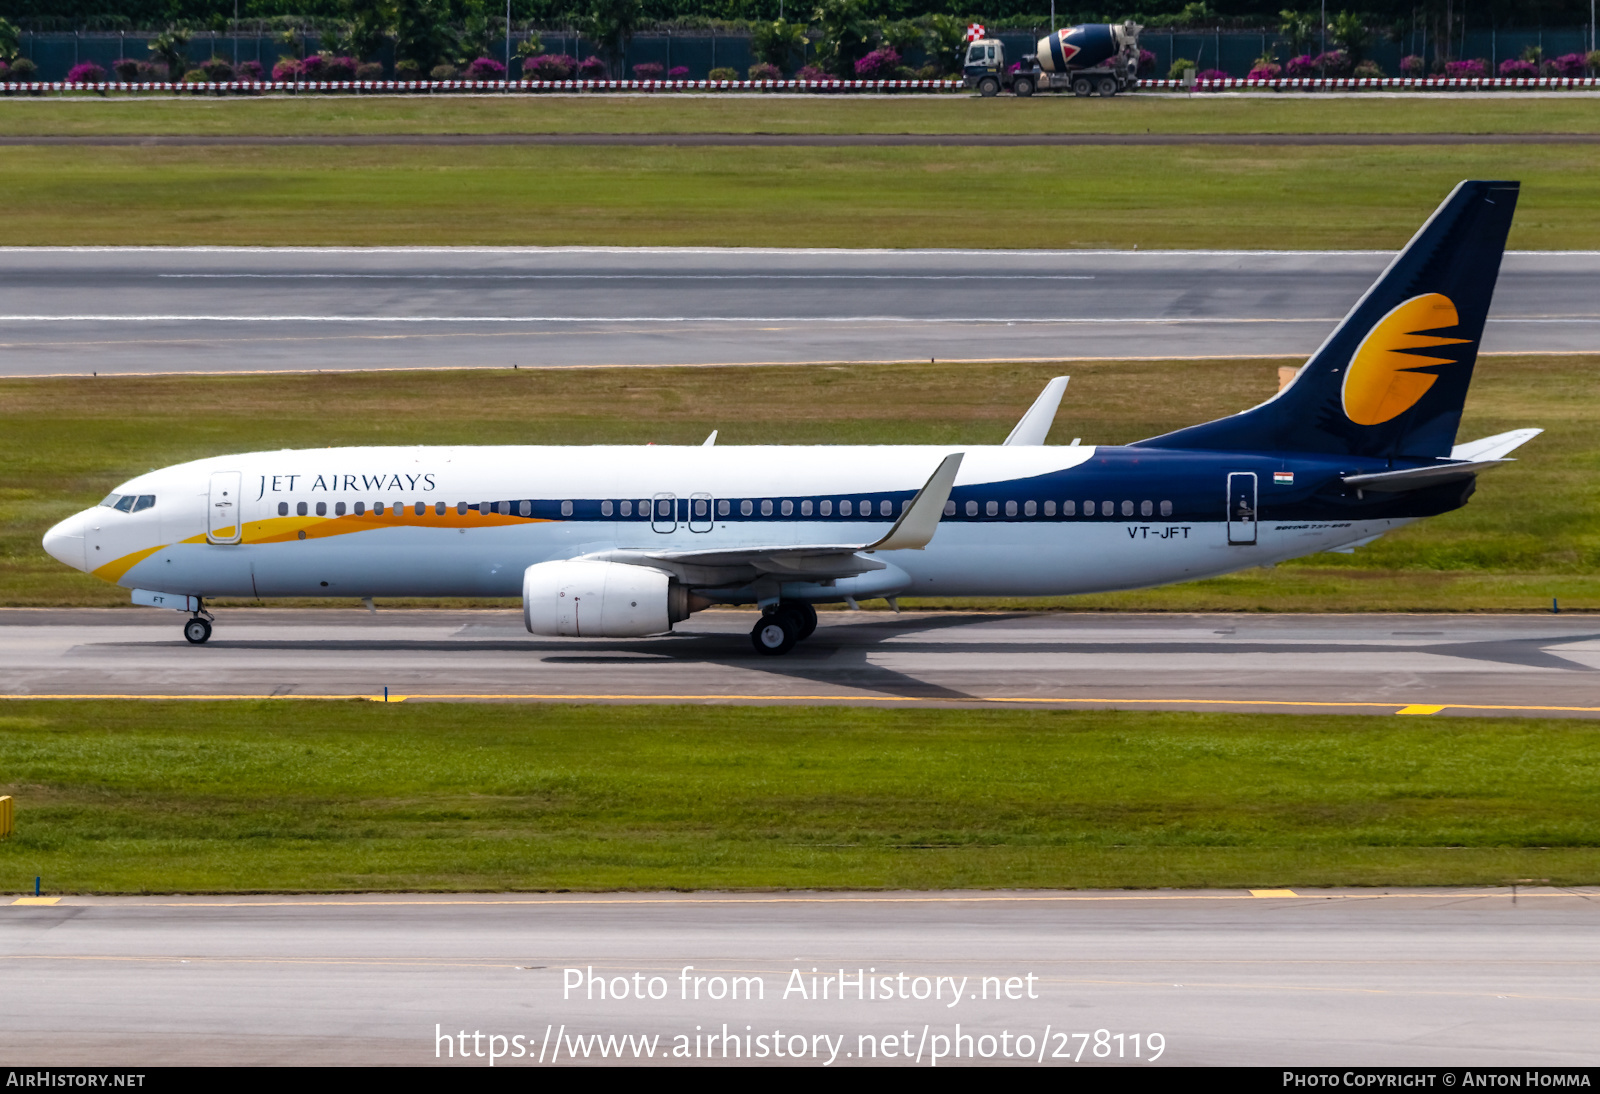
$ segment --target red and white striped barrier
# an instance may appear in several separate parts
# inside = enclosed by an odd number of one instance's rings
[[[271,82],[265,81],[102,83],[24,82],[0,83],[0,91],[30,93],[76,91],[102,93],[185,92],[193,93],[244,92],[300,93],[305,92],[510,92],[517,93],[635,91],[786,91],[808,93],[851,93],[907,90],[941,92],[959,91],[964,87],[959,80],[923,79],[895,79],[887,80],[810,81],[798,80],[603,80],[517,81],[425,80],[337,81],[316,80]]]
[[[894,91],[953,92],[965,90],[960,80],[895,79],[891,80],[730,80],[639,80],[481,81],[459,80],[429,81],[292,81],[162,82],[132,83],[0,82],[0,91],[6,94],[74,91],[104,93],[188,92],[193,94],[235,92],[294,94],[324,92],[437,93],[446,92],[501,93],[726,91],[730,92],[779,91],[807,93],[859,93]],[[1350,90],[1375,89],[1429,91],[1542,89],[1571,90],[1600,88],[1600,77],[1552,77],[1518,78],[1289,78],[1254,80],[1234,78],[1203,80],[1187,85],[1177,80],[1140,79],[1138,90],[1173,91],[1264,90]]]

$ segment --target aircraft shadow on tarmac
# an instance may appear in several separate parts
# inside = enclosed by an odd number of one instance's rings
[[[872,663],[868,655],[892,638],[895,653],[993,653],[998,648],[1018,653],[1177,655],[1197,653],[1262,654],[1328,654],[1419,653],[1527,668],[1594,673],[1598,669],[1545,650],[1541,646],[1600,640],[1600,634],[1541,635],[1524,638],[1421,644],[1370,642],[1157,641],[1152,642],[1045,639],[1037,642],[1008,641],[1001,647],[981,640],[918,642],[913,635],[988,622],[1002,617],[957,614],[901,620],[896,618],[821,627],[812,638],[781,658],[765,657],[753,650],[743,632],[688,632],[642,643],[635,640],[585,642],[580,646],[534,637],[518,640],[466,640],[347,639],[298,641],[218,638],[206,649],[310,652],[473,653],[487,652],[542,653],[541,662],[556,665],[622,666],[707,664],[762,672],[768,675],[834,687],[842,686],[910,698],[963,700],[978,696]],[[151,644],[122,642],[105,645],[146,648]],[[178,648],[183,642],[162,643]]]

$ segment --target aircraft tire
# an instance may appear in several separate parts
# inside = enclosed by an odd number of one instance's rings
[[[1072,85],[1072,90],[1077,97],[1089,97],[1093,91],[1093,86],[1091,82],[1087,77],[1075,79]]]
[[[780,610],[763,616],[757,623],[751,633],[752,644],[759,653],[769,656],[778,656],[788,653],[799,639],[797,621],[791,613]]]
[[[788,611],[794,620],[797,628],[797,641],[802,641],[810,637],[816,631],[818,620],[817,612],[812,604],[796,601],[784,604],[780,610]]]
[[[192,618],[185,623],[183,630],[184,636],[189,643],[197,645],[204,644],[211,637],[212,629],[210,622],[197,616]]]
[[[1115,80],[1109,77],[1104,77],[1099,80],[1097,87],[1098,93],[1100,97],[1107,98],[1117,95],[1117,86]]]
[[[1014,95],[1018,97],[1031,97],[1034,91],[1034,85],[1032,79],[1025,77],[1019,77],[1014,81],[1013,88]]]
[[[997,96],[1000,90],[1000,81],[993,77],[985,77],[978,82],[978,90],[981,97],[993,97]]]

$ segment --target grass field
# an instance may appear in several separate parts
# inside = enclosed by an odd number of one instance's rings
[[[1600,248],[1599,146],[1185,147],[1172,148],[841,148],[351,147],[272,148],[30,147],[9,150],[0,167],[0,203],[7,211],[5,242],[11,245],[647,245],[1060,248],[1399,248],[1456,183],[1465,178],[1520,178],[1524,188],[1509,246],[1520,249]]]
[[[223,452],[335,445],[430,443],[698,443],[715,427],[722,443],[999,443],[1051,374],[1074,375],[1051,442],[1123,443],[1251,406],[1276,388],[1277,361],[1077,362],[1065,364],[462,371],[0,381],[0,605],[126,605],[127,593],[66,568],[44,554],[38,540],[49,524],[102,498],[117,482],[147,469]],[[1532,424],[1549,430],[1518,453],[1521,462],[1482,476],[1478,493],[1465,509],[1414,525],[1352,555],[1320,555],[1274,568],[1150,591],[1046,601],[982,602],[990,606],[1062,606],[1151,610],[1541,610],[1556,596],[1567,610],[1600,610],[1600,355],[1589,357],[1497,357],[1480,360],[1462,429],[1463,440]],[[207,413],[173,420],[173,406],[208,406]]]
[[[40,875],[47,891],[396,890],[839,887],[1209,887],[1501,883],[1530,876],[1570,885],[1600,882],[1600,725],[1578,722],[1099,712],[882,711],[800,708],[485,706],[262,701],[255,703],[8,703],[0,713],[0,790],[17,798],[17,834],[0,844],[0,891],[25,889]]]
[[[140,99],[78,97],[0,100],[0,136],[139,134],[266,135],[328,135],[413,133],[676,132],[785,133],[1022,133],[1589,133],[1600,132],[1600,112],[1593,97],[1447,97],[1421,93],[1399,97],[1289,97],[1266,94],[1185,96],[1155,93],[1103,100],[1042,96],[1029,100],[967,96],[886,96],[864,97],[725,95],[478,97],[308,97],[295,99],[235,97]]]

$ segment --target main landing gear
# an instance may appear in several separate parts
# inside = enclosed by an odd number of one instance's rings
[[[810,636],[817,627],[817,612],[811,604],[798,601],[784,601],[763,615],[751,632],[752,643],[757,651],[764,655],[775,656],[788,653],[796,643]]]
[[[189,643],[197,645],[206,643],[212,635],[212,625],[214,617],[202,607],[185,624],[183,629],[184,637]]]

